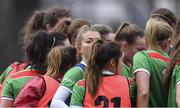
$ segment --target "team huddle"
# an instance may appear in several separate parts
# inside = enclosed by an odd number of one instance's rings
[[[122,23],[115,32],[108,26],[104,24],[92,24],[88,21],[81,18],[71,19],[71,12],[62,6],[55,6],[43,11],[35,11],[26,23],[20,32],[21,36],[21,44],[24,55],[23,60],[18,60],[8,66],[0,76],[0,95],[1,93],[0,104],[1,107],[48,107],[71,108],[96,107],[169,107],[180,107],[180,25],[180,18],[177,18],[169,9],[163,8],[156,9],[151,12],[144,30],[138,26],[138,25],[126,22]]]

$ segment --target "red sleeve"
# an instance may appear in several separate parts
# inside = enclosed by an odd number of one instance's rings
[[[36,107],[38,102],[44,94],[45,92],[45,82],[43,78],[41,77],[37,77],[35,78],[31,79],[33,80],[28,81],[19,94],[16,98],[14,103],[14,107]]]

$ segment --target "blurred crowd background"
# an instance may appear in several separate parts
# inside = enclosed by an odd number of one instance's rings
[[[18,45],[18,41],[19,33],[22,28],[25,24],[28,19],[32,14],[33,11],[46,9],[51,6],[56,5],[62,5],[72,11],[72,18],[81,18],[85,19],[89,21],[93,24],[98,23],[106,24],[112,27],[114,31],[115,31],[121,22],[125,21],[137,24],[138,25],[143,28],[145,27],[145,24],[147,20],[152,9],[156,8],[160,8],[162,7],[170,9],[172,11],[178,16],[180,15],[180,0],[0,0],[0,72],[4,72],[2,71],[10,64],[15,61],[19,60],[24,57],[23,56],[20,45]]]

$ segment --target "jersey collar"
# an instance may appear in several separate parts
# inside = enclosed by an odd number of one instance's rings
[[[106,70],[103,70],[102,73],[104,75],[114,75],[114,73]]]
[[[83,61],[79,62],[87,67],[87,64]]]

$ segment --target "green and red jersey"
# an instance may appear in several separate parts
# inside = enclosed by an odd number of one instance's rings
[[[162,89],[162,83],[163,73],[165,70],[169,61],[169,57],[168,54],[162,51],[150,50],[146,50],[148,51],[143,51],[136,53],[133,59],[133,68],[134,74],[139,71],[142,71],[148,73],[150,77],[149,96],[149,107],[163,107],[167,106],[167,97],[163,94]]]
[[[83,79],[84,77],[86,65],[84,62],[80,62],[82,63],[76,65],[67,71],[63,77],[62,82],[61,80],[61,85],[60,86],[64,87],[70,92],[72,92],[73,88],[77,81]]]
[[[39,70],[33,69],[29,66],[27,68],[21,71],[19,71],[14,74],[10,76],[9,77],[5,83],[5,85],[2,92],[2,99],[6,99],[13,100],[16,98],[19,93],[21,89],[26,83],[29,80],[38,75]]]
[[[0,77],[0,84],[2,84],[5,78],[12,69],[12,64],[8,66],[5,70],[5,72],[4,70]]]
[[[168,98],[168,107],[177,107],[176,100],[176,86],[180,84],[180,65],[179,64],[174,67],[172,75],[170,77],[169,89]]]
[[[131,82],[130,85],[130,93],[132,106],[137,106],[135,105],[136,103],[136,88],[135,79],[133,74],[133,70],[132,67],[127,66],[124,62],[123,65],[121,72],[121,75],[127,77],[130,82]]]
[[[2,74],[1,73],[0,80],[0,84],[4,84],[2,83],[6,80],[6,76],[7,77],[12,74],[13,74],[18,71],[25,69],[27,67],[27,63],[25,62],[19,61],[21,62],[15,62],[8,66]]]

